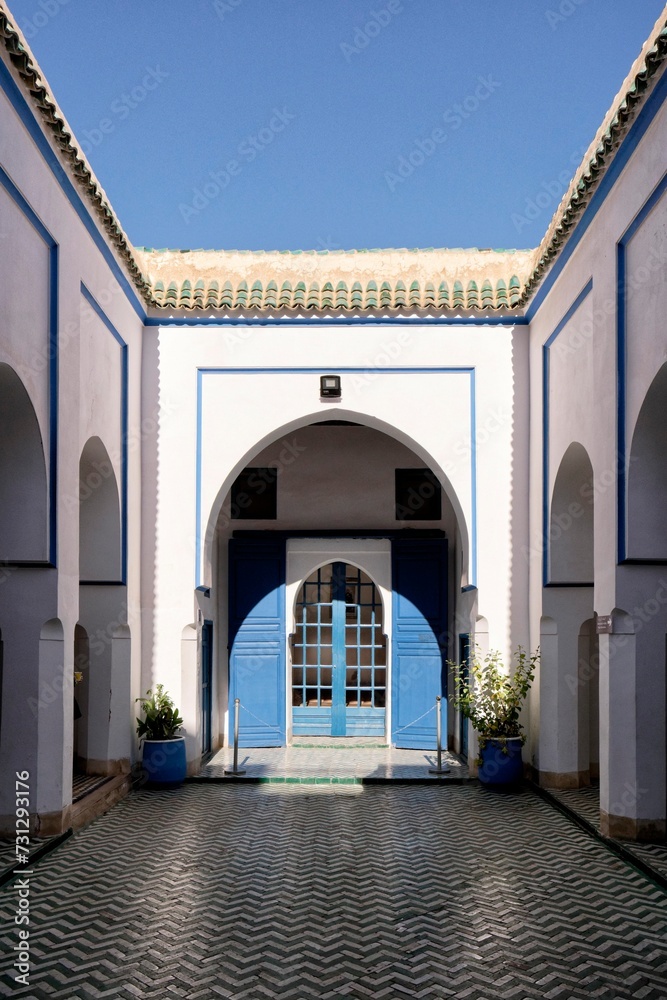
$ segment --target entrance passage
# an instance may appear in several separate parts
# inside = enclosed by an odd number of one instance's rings
[[[386,637],[383,633],[382,602],[377,588],[371,579],[358,568],[341,562],[334,562],[315,571],[303,584],[297,599],[294,633],[292,637],[292,695],[294,736],[385,736],[386,675],[387,659]]]

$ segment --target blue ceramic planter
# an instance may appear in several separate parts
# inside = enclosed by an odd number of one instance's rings
[[[523,777],[522,746],[521,738],[487,739],[485,747],[478,752],[483,762],[478,771],[478,778],[483,784],[491,786],[501,786],[514,785],[520,782]]]
[[[183,736],[168,740],[143,740],[143,767],[146,779],[150,784],[161,785],[171,785],[181,783],[186,778],[186,761],[185,740]]]

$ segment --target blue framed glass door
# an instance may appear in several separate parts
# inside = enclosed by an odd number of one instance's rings
[[[303,584],[297,600],[294,633],[292,637],[292,681],[293,735],[298,736],[385,736],[386,676],[386,638],[383,633],[382,603],[379,592],[371,579],[359,569],[341,562],[334,562],[317,570]]]

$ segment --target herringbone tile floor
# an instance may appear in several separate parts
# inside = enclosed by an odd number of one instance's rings
[[[31,898],[32,986],[16,991],[8,958],[0,983],[0,995],[71,1000],[165,1000],[169,998],[251,1000],[400,1000],[450,998],[465,1000],[628,1000],[664,1000],[667,995],[667,896],[529,790],[504,796],[476,786],[208,785],[187,785],[175,791],[138,791],[63,845],[36,867]],[[16,891],[8,886],[0,894],[3,955],[9,955],[15,942]]]
[[[598,785],[583,788],[568,790],[550,790],[553,796],[585,819],[599,830],[600,793]],[[633,855],[650,866],[663,876],[667,878],[667,843],[654,844],[630,842],[624,842],[624,847]]]

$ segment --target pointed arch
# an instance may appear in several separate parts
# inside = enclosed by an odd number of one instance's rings
[[[46,465],[42,437],[37,416],[29,395],[17,373],[9,365],[2,363],[0,367],[0,561],[13,562],[41,562],[48,559],[49,498]]]
[[[592,465],[586,449],[578,442],[572,442],[564,454],[555,479],[551,501],[549,528],[549,583],[591,585],[594,577],[594,478]]]
[[[456,490],[449,477],[432,455],[413,438],[398,427],[368,414],[349,408],[336,410],[337,419],[347,421],[373,429],[405,446],[421,459],[439,481],[454,513],[461,550],[462,586],[466,586],[474,572],[475,553],[474,506],[468,519]],[[237,463],[229,472],[221,484],[197,542],[201,546],[200,559],[203,555],[203,574],[205,579],[210,579],[211,569],[211,554],[216,535],[219,517],[226,497],[233,483],[241,471],[252,463],[253,458],[264,450],[268,445],[281,440],[284,436],[321,419],[322,414],[320,410],[308,413],[273,430],[258,441]]]
[[[660,369],[651,383],[639,413],[632,438],[629,458],[627,504],[628,556],[637,559],[667,558],[667,505],[664,500],[667,495],[667,422],[664,417],[667,412],[667,362]]]
[[[82,582],[120,581],[122,570],[120,498],[115,472],[107,450],[99,437],[91,437],[84,446],[79,463],[79,562],[80,578]]]

